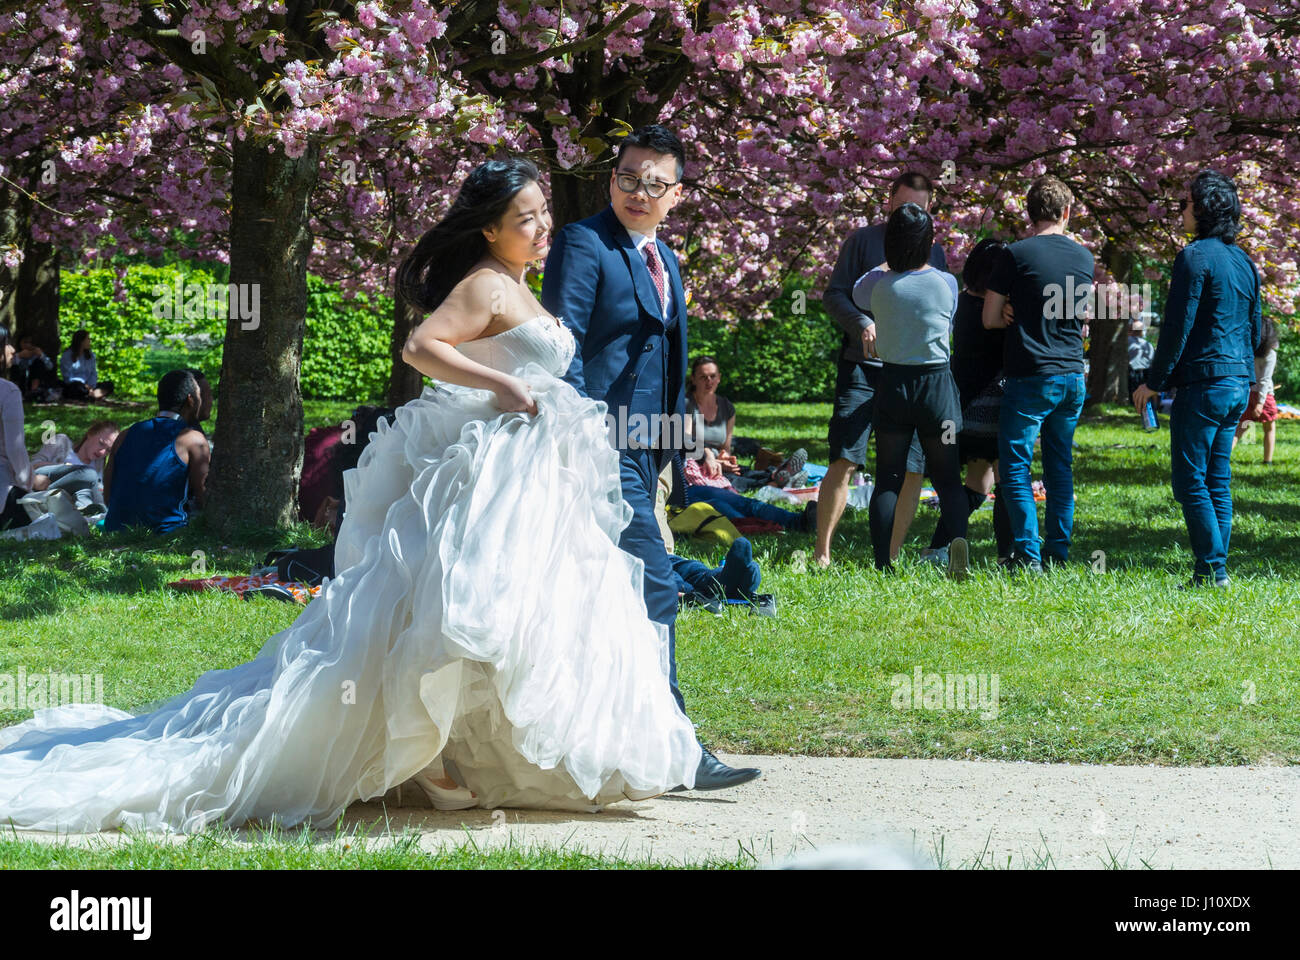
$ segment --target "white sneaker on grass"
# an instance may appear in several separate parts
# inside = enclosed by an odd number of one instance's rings
[[[968,576],[969,566],[969,549],[966,538],[957,537],[952,540],[947,550],[947,575],[949,579],[956,581],[962,581]]]

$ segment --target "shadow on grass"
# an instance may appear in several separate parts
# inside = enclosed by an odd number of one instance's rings
[[[250,526],[222,536],[212,531],[201,515],[184,528],[159,537],[142,530],[127,530],[109,534],[93,534],[87,538],[12,543],[0,542],[0,619],[19,620],[58,614],[76,607],[79,597],[102,593],[128,595],[160,591],[174,580],[217,575],[245,575],[272,550],[296,546],[311,547],[330,542],[327,534],[303,524],[281,530]]]

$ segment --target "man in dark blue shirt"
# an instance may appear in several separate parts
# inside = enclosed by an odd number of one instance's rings
[[[209,415],[212,404],[211,388],[204,379],[197,379],[190,370],[173,370],[161,377],[158,388],[158,414],[121,432],[107,456],[104,475],[104,489],[108,511],[103,525],[106,533],[132,526],[145,527],[159,535],[187,525],[186,501],[191,497],[199,504],[203,503],[211,449],[199,425]]]
[[[1240,204],[1233,181],[1214,170],[1198,173],[1181,205],[1184,229],[1197,236],[1175,258],[1162,330],[1145,380],[1132,395],[1138,413],[1164,389],[1177,387],[1170,420],[1173,498],[1182,506],[1195,561],[1190,586],[1229,586],[1226,564],[1232,521],[1230,457],[1234,432],[1245,410],[1254,374],[1254,351],[1263,335],[1259,274],[1250,259],[1234,240],[1240,229]]]

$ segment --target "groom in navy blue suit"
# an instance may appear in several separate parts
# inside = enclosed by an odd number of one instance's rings
[[[677,586],[654,512],[657,477],[681,445],[687,363],[687,312],[676,255],[655,234],[656,228],[681,197],[685,152],[677,137],[660,125],[650,125],[634,131],[622,140],[609,186],[612,204],[599,214],[564,227],[554,239],[545,265],[542,304],[572,329],[578,347],[565,379],[584,395],[606,403],[616,435],[624,500],[633,508],[633,518],[620,539],[621,548],[644,561],[644,597],[650,618],[669,627],[670,687],[680,707],[686,712],[676,676],[675,645]],[[694,789],[716,789],[740,784],[759,776],[758,768],[732,769],[704,749]]]

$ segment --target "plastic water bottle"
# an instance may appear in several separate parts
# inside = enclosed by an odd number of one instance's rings
[[[1143,414],[1142,418],[1144,431],[1153,432],[1159,429],[1159,420],[1155,401],[1154,398],[1148,401],[1143,410]]]

